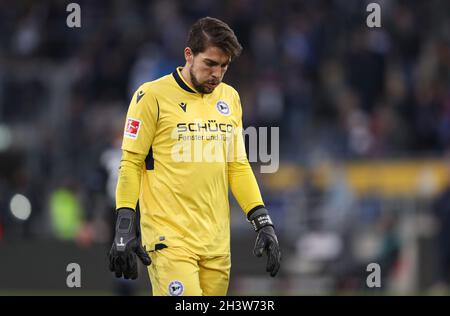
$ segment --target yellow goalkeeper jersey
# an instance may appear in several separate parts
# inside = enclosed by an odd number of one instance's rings
[[[225,255],[230,253],[230,214],[228,198],[229,186],[245,214],[255,207],[264,204],[255,178],[246,156],[242,133],[242,111],[238,93],[229,85],[222,83],[210,94],[200,94],[184,80],[179,67],[172,73],[154,81],[145,83],[139,87],[131,100],[127,115],[122,146],[123,153],[116,194],[116,208],[129,207],[135,209],[138,200],[140,203],[142,241],[148,250],[158,249],[158,244],[163,244],[169,247],[184,247],[199,255]]]

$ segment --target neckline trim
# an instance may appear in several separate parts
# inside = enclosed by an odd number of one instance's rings
[[[196,90],[189,86],[189,85],[184,79],[181,74],[181,71],[182,67],[177,67],[175,71],[172,74],[175,80],[180,87],[181,88],[186,91],[190,93],[198,93]]]

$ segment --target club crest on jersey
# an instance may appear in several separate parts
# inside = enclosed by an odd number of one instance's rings
[[[141,121],[132,118],[128,118],[127,121],[125,129],[124,135],[129,138],[136,139],[138,136],[139,130],[141,125]]]
[[[180,296],[183,294],[184,290],[184,286],[182,282],[177,280],[175,280],[171,282],[168,287],[169,293],[172,296]]]
[[[219,112],[220,113],[225,116],[229,116],[231,112],[229,106],[225,101],[219,100],[216,104],[216,108]]]

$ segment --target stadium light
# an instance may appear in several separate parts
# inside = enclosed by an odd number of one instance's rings
[[[28,198],[25,196],[21,194],[15,194],[12,198],[10,202],[10,210],[13,215],[18,219],[24,221],[26,221],[29,217],[31,213],[31,204]]]
[[[12,137],[11,132],[8,126],[4,125],[5,124],[0,124],[0,151],[2,151],[7,150],[10,146],[12,142]]]

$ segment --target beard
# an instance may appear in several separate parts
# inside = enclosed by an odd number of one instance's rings
[[[191,80],[193,87],[199,92],[203,94],[208,94],[212,93],[215,87],[213,88],[207,86],[208,81],[204,82],[205,83],[200,83],[197,79],[192,70],[192,65],[189,69]],[[215,83],[219,84],[216,82],[208,82],[211,83]]]

